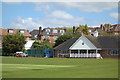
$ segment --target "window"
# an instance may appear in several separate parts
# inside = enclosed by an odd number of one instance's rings
[[[60,33],[63,34],[64,32],[64,30],[60,30]]]
[[[49,36],[44,37],[47,39],[49,39]]]
[[[43,36],[43,39],[45,39],[45,36]]]
[[[57,30],[53,29],[53,33],[57,33]]]
[[[108,56],[110,52],[108,51],[110,50],[107,50],[107,54]]]
[[[119,32],[115,32],[115,35],[119,34],[117,33]]]
[[[114,26],[110,27],[110,29],[114,28],[112,27]]]
[[[111,53],[111,55],[119,55],[119,51],[117,50],[112,50]]]
[[[13,33],[13,30],[9,30],[9,33]]]
[[[49,34],[50,33],[50,29],[46,29],[46,33]]]
[[[51,43],[51,41],[48,42]]]
[[[91,32],[91,30],[88,31]]]
[[[49,39],[49,36],[43,36],[43,39]]]
[[[57,36],[54,36],[55,41],[57,38]]]
[[[29,40],[29,37],[27,37],[27,40]]]
[[[84,43],[81,44],[84,45]]]
[[[20,30],[20,33],[24,34],[26,32],[24,30]]]

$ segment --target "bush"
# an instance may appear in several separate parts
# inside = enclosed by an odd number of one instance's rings
[[[2,56],[13,56],[14,54],[15,53],[10,53],[2,52]]]

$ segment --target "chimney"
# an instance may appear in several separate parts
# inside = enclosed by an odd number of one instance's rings
[[[40,25],[39,30],[38,39],[41,40],[41,31],[42,27]]]
[[[66,29],[63,30],[66,32]]]
[[[73,26],[73,35],[75,32],[75,26]]]
[[[40,36],[41,32],[42,27],[40,25],[39,30],[39,34]]]
[[[119,24],[116,24],[117,27],[119,27]]]
[[[110,24],[108,24],[108,28],[107,31],[110,32]]]
[[[100,27],[103,31],[103,24],[101,24]]]

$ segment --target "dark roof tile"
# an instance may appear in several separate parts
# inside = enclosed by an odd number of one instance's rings
[[[54,48],[54,49],[59,50],[69,50],[70,47],[75,43],[78,38],[72,38],[68,40]]]
[[[85,36],[89,41],[93,43],[93,45],[97,47],[97,48],[108,49],[120,48],[120,45],[118,45],[120,42],[120,36],[100,36],[96,37],[92,36]],[[68,40],[54,48],[56,50],[69,50],[69,49],[76,41],[77,40],[79,39],[77,38],[72,38]]]

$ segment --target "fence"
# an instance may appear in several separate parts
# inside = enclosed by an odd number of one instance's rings
[[[95,53],[88,53],[90,54],[83,53],[79,54],[77,53],[74,53],[70,54],[70,57],[77,58],[77,57],[80,58],[78,57],[85,58],[100,58],[101,56],[98,52],[97,54]]]
[[[33,57],[53,57],[53,49],[29,49],[31,50],[27,50],[28,56]]]
[[[27,51],[28,55],[28,56],[35,57],[44,57],[45,55],[45,50],[41,49],[32,49]]]

